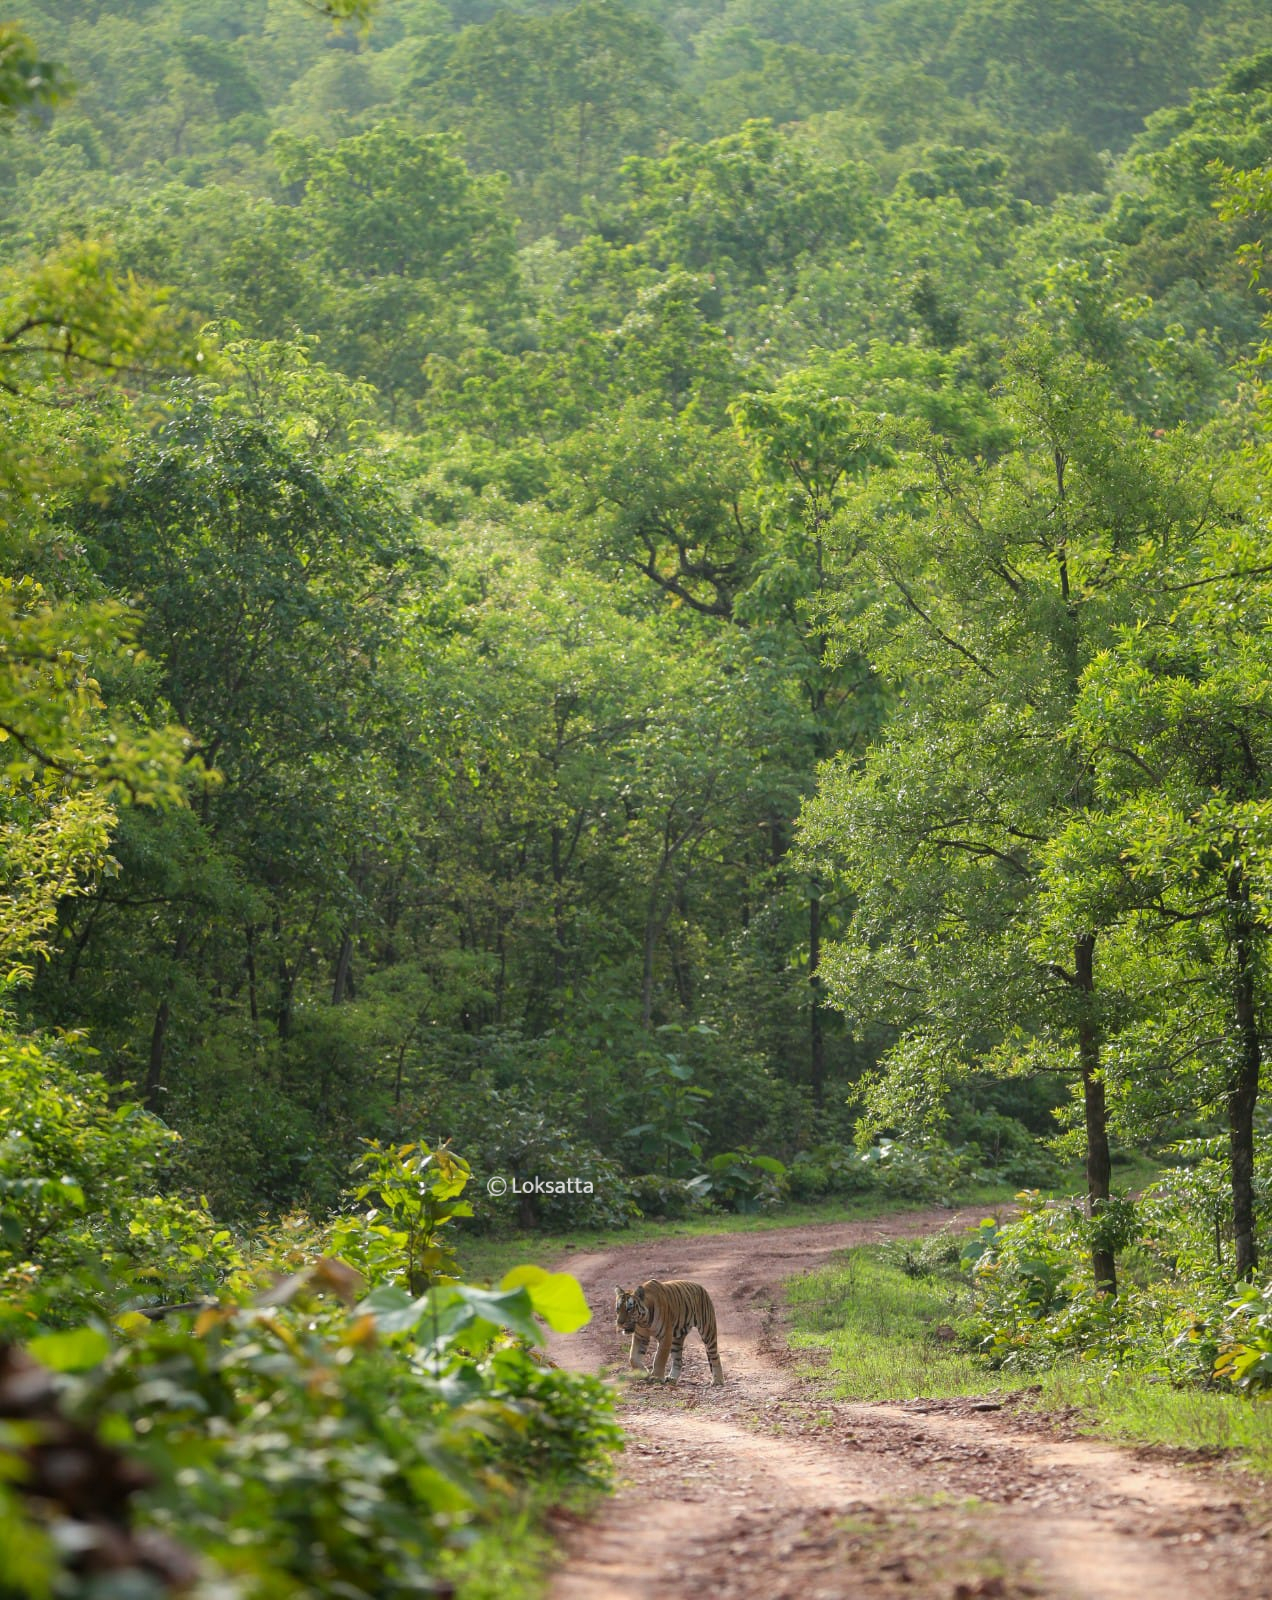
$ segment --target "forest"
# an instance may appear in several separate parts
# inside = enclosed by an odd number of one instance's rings
[[[0,27],[0,1546],[0,1595],[391,1596],[494,1591],[489,1539],[553,1487],[603,1484],[618,1433],[603,1385],[536,1360],[537,1315],[566,1332],[588,1315],[573,1279],[529,1265],[475,1287],[464,1254],[513,1233],[555,1235],[810,1207],[1027,1191],[1019,1222],[978,1237],[971,1336],[993,1361],[1113,1360],[1250,1396],[1272,1386],[1272,1135],[1262,1067],[1272,1040],[1272,348],[1262,239],[1272,196],[1272,14],[1255,0],[25,0]],[[37,1514],[6,1463],[36,1416],[75,1440],[101,1486]]]

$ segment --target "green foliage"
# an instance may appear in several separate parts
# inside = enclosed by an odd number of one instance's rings
[[[703,1171],[691,1181],[691,1186],[725,1209],[750,1214],[780,1204],[788,1192],[787,1169],[782,1162],[773,1157],[760,1155],[746,1149],[722,1152],[708,1159]]]
[[[517,1104],[513,1094],[477,1091],[466,1096],[466,1124],[471,1130],[466,1141],[482,1178],[505,1178],[509,1189],[491,1202],[487,1215],[515,1219],[521,1227],[625,1226],[638,1213],[619,1164],[548,1113]],[[516,1192],[523,1179],[528,1186],[536,1178],[549,1186],[540,1193],[529,1187]]]
[[[472,1204],[460,1198],[471,1174],[467,1163],[444,1146],[433,1150],[423,1145],[382,1146],[376,1141],[366,1141],[368,1149],[354,1167],[361,1178],[349,1196],[353,1212],[333,1226],[329,1243],[333,1253],[356,1267],[371,1283],[402,1288],[418,1296],[437,1282],[457,1277],[459,1266],[452,1249],[440,1239],[440,1229],[455,1217],[472,1217]]]
[[[527,1291],[435,1306],[417,1329],[375,1296],[346,1311],[332,1298],[345,1279],[321,1264],[252,1307],[224,1306],[202,1313],[194,1328],[167,1322],[149,1331],[133,1328],[123,1348],[75,1381],[70,1394],[75,1414],[129,1441],[159,1479],[145,1510],[159,1527],[178,1527],[242,1593],[432,1594],[441,1550],[489,1522],[503,1500],[538,1473],[576,1480],[598,1472],[615,1436],[599,1385],[541,1367],[502,1331],[526,1326]]]
[[[792,1159],[787,1174],[791,1195],[797,1199],[819,1198],[825,1194],[848,1195],[861,1192],[871,1187],[878,1165],[873,1167],[862,1159],[862,1153],[849,1146],[820,1144],[808,1150],[799,1151]]]
[[[958,1138],[967,1145],[978,1165],[1006,1183],[1032,1187],[1049,1187],[1059,1180],[1060,1163],[1057,1157],[1043,1146],[1016,1118],[991,1110],[960,1117],[958,1124]]]
[[[882,1139],[860,1151],[858,1160],[874,1181],[886,1194],[924,1202],[947,1197],[968,1181],[983,1176],[977,1170],[974,1158],[969,1152],[949,1147],[938,1140],[903,1140]]]
[[[1268,17],[1248,0],[1164,8],[1139,0],[791,0],[684,6],[313,0],[331,26],[290,26],[277,6],[30,3],[22,31],[0,29],[0,746],[0,953],[25,1020],[5,1024],[13,1093],[41,1110],[3,1145],[5,1284],[51,1360],[89,1361],[75,1325],[163,1297],[225,1301],[185,1343],[169,1324],[64,1380],[68,1396],[111,1367],[136,1414],[171,1362],[230,1419],[231,1446],[175,1407],[177,1451],[196,1457],[201,1549],[250,1592],[277,1543],[277,1592],[419,1588],[453,1568],[458,1541],[509,1511],[498,1482],[586,1472],[592,1393],[526,1357],[538,1313],[576,1319],[568,1286],[525,1273],[487,1292],[461,1283],[451,1237],[510,1224],[572,1228],[859,1191],[933,1203],[984,1172],[1038,1186],[1056,1177],[1054,1120],[1087,1146],[1088,1199],[980,1233],[964,1280],[915,1250],[896,1269],[1016,1368],[1081,1354],[1090,1368],[1256,1387],[1263,1312],[1232,1280],[1253,1285],[1266,1215],[1258,1099],[1268,1033],[1267,434],[1257,273],[1269,154]],[[1111,1193],[1109,1146],[1202,1139],[1133,1210]],[[306,1539],[307,1474],[316,1459],[332,1479],[329,1546]],[[154,1516],[180,1522],[179,1470],[160,1459]],[[130,1081],[182,1140],[123,1100]],[[294,1286],[259,1302],[266,1272]],[[258,1486],[278,1476],[279,1521]]]
[[[23,1034],[6,1018],[0,1036],[0,1102],[6,1132],[0,1143],[0,1282],[4,1288],[6,1335],[11,1338],[34,1319],[51,1326],[64,1325],[127,1296],[148,1301],[158,1290],[182,1299],[212,1291],[239,1259],[230,1237],[202,1208],[152,1192],[177,1137],[133,1102],[113,1104],[105,1081],[85,1066],[89,1053],[80,1039]]]
[[[635,1142],[641,1156],[662,1167],[666,1177],[685,1177],[693,1168],[701,1153],[700,1136],[708,1131],[696,1114],[710,1097],[710,1091],[692,1082],[694,1068],[674,1053],[658,1056],[651,1054],[641,1074],[641,1105],[647,1120],[625,1131],[624,1137]]]
[[[57,65],[40,58],[31,39],[13,23],[0,24],[0,120],[6,121],[19,116],[34,117],[57,103],[65,91]]]
[[[626,1189],[642,1217],[658,1220],[680,1220],[703,1208],[700,1187],[696,1187],[692,1179],[671,1178],[656,1174],[637,1175],[626,1180]]]
[[[1172,1169],[1137,1205],[1122,1199],[1098,1220],[1108,1243],[1120,1251],[1130,1250],[1131,1280],[1116,1298],[1096,1292],[1079,1269],[1093,1225],[1076,1206],[1047,1204],[1027,1192],[1023,1216],[1004,1225],[987,1218],[967,1237],[959,1258],[971,1277],[971,1299],[959,1317],[962,1336],[995,1371],[1042,1372],[1076,1356],[1107,1373],[1141,1373],[1179,1385],[1213,1387],[1227,1384],[1252,1396],[1272,1385],[1266,1288],[1247,1284],[1234,1296],[1221,1245],[1228,1210],[1221,1167],[1204,1155],[1194,1165]]]
[[[590,1315],[576,1280],[531,1266],[517,1268],[493,1291],[458,1283],[438,1230],[470,1209],[462,1199],[468,1165],[448,1151],[412,1145],[369,1149],[350,1199],[373,1208],[337,1219],[324,1238],[302,1221],[256,1240],[248,1257],[221,1232],[198,1258],[196,1215],[186,1207],[143,1199],[159,1128],[133,1106],[111,1114],[102,1099],[55,1097],[50,1065],[27,1051],[27,1090],[38,1069],[44,1085],[24,1135],[12,1135],[5,1152],[4,1240],[44,1273],[77,1266],[71,1298],[20,1266],[5,1276],[16,1316],[48,1325],[51,1307],[72,1319],[89,1272],[81,1252],[95,1251],[98,1291],[117,1306],[129,1287],[123,1234],[145,1258],[145,1273],[164,1295],[190,1294],[192,1257],[203,1260],[205,1301],[192,1322],[188,1305],[151,1318],[131,1308],[117,1317],[115,1342],[97,1324],[39,1333],[26,1345],[29,1356],[61,1375],[62,1406],[69,1418],[141,1463],[152,1484],[135,1514],[193,1547],[234,1594],[433,1594],[444,1552],[461,1548],[548,1484],[601,1483],[618,1436],[600,1383],[544,1366],[533,1352],[540,1316],[558,1331],[575,1331]],[[5,1468],[4,1514],[33,1573],[57,1567],[20,1501],[22,1476]],[[23,1449],[38,1447],[44,1422],[38,1418],[4,1447],[15,1469]],[[44,1506],[62,1517],[68,1561],[78,1561],[77,1510]],[[360,1266],[319,1251],[347,1247]],[[275,1280],[265,1292],[251,1290],[266,1272]],[[51,1165],[66,1177],[40,1177]]]
[[[1227,1314],[1212,1336],[1218,1349],[1213,1372],[1217,1379],[1229,1382],[1246,1394],[1257,1395],[1272,1389],[1272,1286],[1247,1286],[1224,1306]]]
[[[832,1393],[854,1399],[911,1400],[917,1396],[990,1395],[997,1401],[1017,1390],[1016,1404],[1073,1416],[1085,1434],[1189,1450],[1212,1450],[1266,1476],[1269,1469],[1266,1411],[1229,1386],[1204,1388],[1211,1362],[1147,1370],[1124,1360],[1112,1369],[1094,1357],[1078,1359],[1059,1351],[1056,1365],[1035,1370],[990,1366],[968,1348],[961,1334],[967,1288],[944,1258],[915,1271],[910,1263],[928,1251],[948,1259],[952,1239],[946,1233],[920,1247],[896,1245],[853,1250],[826,1267],[790,1281],[794,1344],[815,1347],[824,1358],[813,1377]],[[1175,1331],[1188,1344],[1185,1328]],[[1152,1309],[1155,1326],[1163,1319]]]

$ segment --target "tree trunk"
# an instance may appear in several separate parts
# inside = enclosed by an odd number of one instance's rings
[[[295,983],[295,974],[280,947],[278,958],[278,979],[279,989],[276,1016],[276,1025],[279,1038],[284,1040],[290,1037],[293,1010]],[[275,931],[281,939],[281,930],[276,927]]]
[[[351,993],[351,969],[353,949],[352,933],[346,930],[343,934],[334,976],[331,1002],[333,1006],[341,1004]]]
[[[658,929],[658,922],[655,903],[652,896],[645,920],[643,943],[641,1008],[642,1027],[648,1032],[652,1027],[654,968],[654,960]]]
[[[1254,1118],[1258,1095],[1261,1061],[1249,896],[1242,871],[1238,866],[1229,878],[1229,900],[1234,912],[1234,945],[1235,965],[1234,1004],[1237,1038],[1237,1057],[1227,1094],[1236,1278],[1245,1280],[1253,1275],[1258,1263],[1254,1208]]]
[[[553,883],[552,923],[552,980],[553,992],[559,1005],[566,983],[566,917],[564,891],[563,831],[559,825],[553,823],[550,836],[551,868]]]
[[[99,897],[93,903],[89,911],[82,929],[74,938],[72,958],[67,971],[67,984],[74,984],[77,979],[80,962],[96,922],[105,902]]]
[[[170,1018],[170,1001],[165,995],[157,1008],[152,1029],[144,1101],[146,1108],[153,1113],[158,1114],[163,1085],[162,1081],[167,1031]]]
[[[144,1104],[149,1111],[158,1115],[163,1091],[163,1080],[166,1049],[166,1040],[171,1014],[169,993],[165,992],[159,1002],[153,1022],[144,1093]],[[175,967],[184,959],[190,945],[190,935],[185,928],[180,928],[174,944],[172,958]],[[171,988],[171,978],[166,988]]]
[[[257,973],[255,959],[255,928],[249,924],[245,930],[245,959],[249,990],[249,1004],[250,1020],[255,1027],[259,1021]]]
[[[1100,1071],[1100,1049],[1098,1028],[1093,1013],[1095,935],[1087,933],[1075,941],[1075,966],[1076,986],[1082,995],[1083,1008],[1078,1027],[1079,1058],[1083,1085],[1086,1145],[1087,1210],[1094,1223],[1111,1197],[1111,1163],[1107,1127],[1107,1110],[1104,1081]],[[1091,1250],[1091,1264],[1096,1286],[1112,1295],[1117,1293],[1116,1266],[1113,1250],[1096,1243]]]
[[[819,973],[821,952],[821,901],[819,893],[814,893],[809,902],[809,974],[810,996],[810,1080],[815,1107],[820,1109],[824,1102],[826,1072],[824,1030],[821,995],[822,981]]]

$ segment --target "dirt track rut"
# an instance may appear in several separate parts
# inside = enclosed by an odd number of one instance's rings
[[[1156,1456],[1053,1434],[1012,1409],[978,1410],[985,1402],[930,1399],[890,1406],[828,1401],[796,1368],[779,1326],[780,1283],[851,1245],[930,1232],[960,1219],[934,1210],[871,1223],[819,1224],[752,1234],[680,1237],[575,1255],[558,1264],[579,1276],[595,1315],[587,1330],[552,1341],[553,1357],[576,1370],[622,1372],[626,1350],[612,1323],[613,1286],[656,1277],[690,1277],[706,1284],[717,1307],[726,1386],[713,1390],[701,1343],[691,1334],[681,1385],[672,1389],[620,1377],[627,1442],[618,1493],[590,1519],[558,1521],[565,1557],[552,1582],[551,1600],[674,1600],[706,1592],[725,1600],[841,1600],[848,1596],[918,1600],[1145,1600],[1263,1600],[1272,1595],[1272,1498],[1223,1467],[1184,1467]]]

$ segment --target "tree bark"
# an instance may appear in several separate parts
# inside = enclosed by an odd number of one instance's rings
[[[149,1111],[158,1115],[162,1095],[167,1035],[171,1014],[169,993],[165,992],[161,998],[153,1021],[144,1094],[144,1104]],[[173,947],[172,960],[176,966],[184,959],[190,945],[190,935],[184,927],[179,930]],[[172,984],[169,978],[168,990]]]
[[[1245,1280],[1254,1274],[1258,1261],[1254,1206],[1254,1119],[1260,1080],[1261,1052],[1255,987],[1254,932],[1250,911],[1248,886],[1238,865],[1229,877],[1229,903],[1233,910],[1235,967],[1234,1004],[1237,1038],[1237,1057],[1228,1087],[1227,1100],[1236,1278]]]
[[[245,930],[245,960],[249,989],[249,1006],[250,1020],[255,1027],[259,1021],[258,990],[257,975],[255,959],[255,928],[249,924]]]
[[[163,1087],[162,1083],[167,1031],[170,1018],[170,1000],[165,995],[157,1008],[152,1028],[144,1100],[147,1109],[157,1115]]]
[[[1086,1144],[1087,1213],[1095,1223],[1111,1197],[1111,1162],[1107,1128],[1107,1108],[1104,1082],[1100,1069],[1100,1044],[1098,1028],[1093,1013],[1095,935],[1087,932],[1075,941],[1075,976],[1083,1007],[1078,1026],[1079,1061],[1082,1075]],[[1091,1264],[1096,1287],[1114,1296],[1117,1292],[1116,1265],[1113,1250],[1095,1243],[1091,1252]]]
[[[553,886],[552,919],[552,982],[553,992],[559,1005],[566,981],[566,917],[564,887],[563,830],[555,822],[550,829],[550,855]]]
[[[658,931],[658,921],[655,901],[652,896],[646,915],[643,937],[642,968],[641,1015],[642,1026],[645,1031],[650,1031],[652,1026],[654,974],[654,960]]]
[[[810,1004],[810,1082],[815,1106],[820,1109],[824,1103],[826,1072],[824,1028],[822,1009],[822,981],[820,976],[821,940],[821,896],[815,892],[809,901],[809,970]]]
[[[351,979],[353,947],[353,936],[347,929],[343,934],[333,981],[331,1004],[335,1006],[340,1004],[351,995]]]

